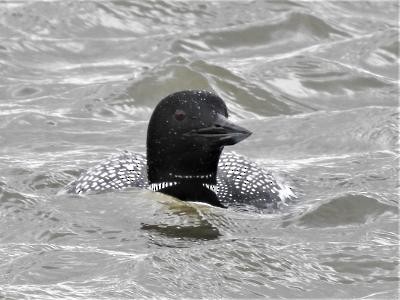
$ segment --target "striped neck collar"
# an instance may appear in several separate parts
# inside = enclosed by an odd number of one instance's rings
[[[149,185],[149,189],[156,192],[165,188],[174,186],[179,185],[179,182],[162,182],[160,183],[153,183]],[[206,183],[202,183],[201,185],[214,192],[217,192],[218,190],[218,189],[217,185],[214,185]]]
[[[169,173],[169,176],[176,179],[208,179],[212,178],[212,174],[198,175],[184,175]]]
[[[154,183],[150,184],[149,189],[156,192],[157,191],[161,190],[165,188],[173,186],[178,185],[178,182],[162,182],[160,183]]]

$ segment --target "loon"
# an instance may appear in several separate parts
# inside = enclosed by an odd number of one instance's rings
[[[235,124],[228,120],[228,112],[226,104],[220,97],[213,93],[201,90],[190,90],[173,93],[161,100],[152,113],[148,127],[147,136],[147,155],[125,151],[101,162],[87,171],[66,187],[67,192],[78,194],[128,188],[130,187],[143,188],[169,195],[184,201],[201,202],[224,208],[235,206],[253,206],[260,209],[276,209],[287,200],[295,196],[291,189],[282,183],[270,172],[256,165],[242,156],[235,153],[222,153],[224,146],[233,145],[249,137],[252,133],[246,129]]]

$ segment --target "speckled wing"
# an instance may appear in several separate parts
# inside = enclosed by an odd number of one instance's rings
[[[106,190],[110,190],[121,189],[131,187],[146,188],[148,184],[146,166],[146,158],[143,154],[124,151],[105,160],[93,167],[83,174],[76,180],[68,185],[66,189],[67,192],[79,194],[90,192],[98,192]]]
[[[217,179],[217,185],[214,190],[222,204],[226,206],[245,205],[251,205],[263,209],[274,209],[278,208],[280,204],[285,203],[285,201],[295,196],[290,188],[281,183],[274,175],[266,170],[259,167],[253,162],[249,161],[244,157],[234,153],[228,153],[222,155],[219,161]]]
[[[214,191],[222,204],[226,206],[245,206],[249,205],[264,209],[274,209],[287,200],[295,196],[289,187],[279,182],[273,174],[261,168],[244,157],[234,153],[224,153],[219,160],[217,178],[217,185],[213,185],[205,184],[206,187]],[[69,184],[66,188],[66,192],[78,194],[122,189],[131,187],[144,188],[149,188],[147,176],[147,166],[145,154],[127,152],[129,151],[125,151],[101,162],[84,173],[76,180]]]

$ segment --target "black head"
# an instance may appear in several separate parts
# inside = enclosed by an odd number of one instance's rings
[[[249,136],[251,132],[228,121],[228,113],[227,108],[223,100],[215,94],[205,91],[182,91],[170,95],[160,101],[154,110],[148,127],[147,144],[148,177],[149,183],[172,182],[191,182],[215,184],[219,157],[224,146],[236,144]]]

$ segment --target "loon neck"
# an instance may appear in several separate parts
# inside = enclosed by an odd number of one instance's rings
[[[203,151],[187,152],[179,154],[163,153],[154,153],[148,149],[147,154],[148,155],[147,162],[148,179],[150,184],[168,182],[175,182],[187,184],[216,184],[217,171],[219,158],[223,148],[207,152]]]
[[[148,150],[147,168],[148,174],[148,178],[151,190],[160,192],[174,197],[184,201],[194,201],[207,203],[219,207],[224,207],[219,200],[215,192],[211,187],[217,184],[217,173],[218,163],[222,148],[216,150],[218,151],[197,153],[189,152],[179,155],[160,155],[154,156],[152,152]]]

